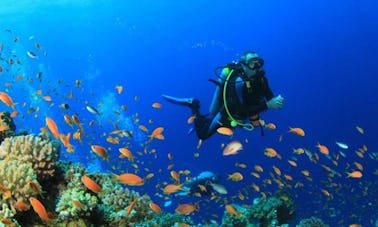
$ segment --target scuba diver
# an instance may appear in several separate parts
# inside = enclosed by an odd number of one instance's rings
[[[217,85],[211,104],[209,113],[204,115],[200,114],[200,100],[193,98],[178,98],[166,95],[162,97],[169,102],[189,107],[195,117],[194,123],[197,136],[203,140],[208,138],[214,134],[218,128],[223,127],[232,129],[236,127],[241,127],[250,131],[259,125],[263,136],[263,122],[260,118],[259,114],[268,109],[281,109],[286,101],[281,95],[275,96],[269,86],[268,81],[262,68],[264,64],[264,60],[258,56],[257,52],[251,51],[246,51],[241,57],[240,62],[231,63],[223,67],[218,67],[215,69],[218,80],[211,79],[209,80]],[[220,76],[218,72],[222,68]]]
[[[219,180],[219,175],[214,173],[210,171],[203,171],[197,176],[192,179],[189,180],[183,188],[183,190],[175,194],[175,197],[182,197],[190,195],[203,196],[209,196],[215,191],[222,194],[226,194],[227,190],[221,185],[217,183]]]

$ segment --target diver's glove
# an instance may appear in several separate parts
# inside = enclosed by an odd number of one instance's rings
[[[274,97],[266,103],[269,110],[270,109],[281,109],[283,106],[285,102],[284,98],[280,95],[279,95],[275,97]]]

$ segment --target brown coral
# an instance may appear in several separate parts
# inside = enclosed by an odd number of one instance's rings
[[[32,135],[27,135],[25,136],[19,136],[8,138],[4,140],[0,147],[0,159],[17,160],[24,162],[30,163],[33,168],[37,174],[39,180],[44,180],[48,179],[54,175],[55,169],[55,164],[58,158],[59,149],[59,145],[54,144],[51,140]]]
[[[4,204],[8,204],[12,211],[15,213],[14,204],[17,202],[22,202],[27,203],[28,199],[33,195],[36,196],[41,187],[37,181],[35,173],[30,163],[26,163],[19,160],[0,160],[0,181],[2,188],[2,193],[0,194],[1,202]]]

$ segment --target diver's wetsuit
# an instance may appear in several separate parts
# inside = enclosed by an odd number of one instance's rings
[[[269,86],[267,78],[265,76],[265,71],[261,70],[254,76],[250,79],[251,85],[249,89],[246,87],[246,83],[241,75],[232,75],[226,89],[226,100],[228,108],[233,118],[242,121],[244,121],[250,117],[267,109],[266,101],[268,101],[274,97],[274,95]],[[195,123],[195,127],[197,135],[200,139],[206,139],[213,135],[220,126],[232,128],[230,121],[224,107],[223,94],[223,83],[218,97],[219,107],[218,113],[212,114],[201,115],[198,109],[192,109],[192,111],[196,116]]]

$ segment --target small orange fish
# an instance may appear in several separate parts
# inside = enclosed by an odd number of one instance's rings
[[[275,130],[276,129],[276,125],[273,123],[267,123],[269,124],[265,124],[265,128],[272,130]]]
[[[237,212],[235,208],[231,205],[227,204],[225,207],[226,210],[229,214],[234,215],[240,217],[242,216],[241,213]]]
[[[77,207],[81,209],[84,209],[85,207],[85,205],[79,201],[77,200],[73,200],[73,204]]]
[[[97,193],[101,192],[102,190],[102,189],[96,182],[86,175],[83,175],[81,178],[82,183],[86,186],[85,187],[92,191],[92,192]]]
[[[195,211],[199,211],[200,208],[199,208],[198,204],[181,204],[174,210],[178,213],[185,215],[189,215],[193,212]]]
[[[319,143],[318,142],[317,147],[322,154],[329,155],[329,150],[326,146]]]
[[[160,207],[156,204],[152,202],[151,203],[150,201],[149,206],[155,213],[160,214],[162,211]]]
[[[281,174],[281,170],[277,167],[273,165],[272,167],[275,173],[280,176]]]
[[[217,132],[223,135],[232,136],[233,134],[233,130],[227,127],[221,127],[217,129]]]
[[[0,125],[0,132],[2,132],[7,130],[10,128],[6,125]]]
[[[134,161],[134,157],[130,150],[127,148],[119,148],[119,152],[122,154],[118,157],[122,159],[123,158],[127,157],[129,161],[133,162]]]
[[[243,175],[239,172],[235,172],[233,173],[229,175],[228,174],[228,179],[234,181],[239,181],[243,180]]]
[[[271,148],[265,148],[264,152],[264,156],[265,155],[268,157],[280,157],[278,153],[275,149]]]
[[[37,199],[33,197],[31,197],[30,196],[29,201],[32,206],[34,211],[38,214],[41,219],[47,223],[51,222],[45,208],[41,202]]]
[[[69,139],[70,141],[71,133],[66,134],[68,135],[60,134],[60,136],[59,137],[64,146],[67,150],[69,152],[73,152],[74,150],[72,144],[71,146]]]
[[[176,171],[172,170],[170,173],[171,176],[174,181],[179,184],[180,180],[180,176],[179,175]]]
[[[120,85],[116,85],[115,88],[117,90],[118,94],[122,94],[123,90],[123,86]]]
[[[139,125],[139,129],[147,133],[148,133],[148,131],[147,127],[143,125]]]
[[[8,106],[10,106],[13,110],[14,108],[15,104],[12,99],[8,94],[4,92],[0,92],[0,101],[1,101]]]
[[[293,128],[289,127],[289,132],[292,133],[293,133],[299,136],[305,136],[305,133],[303,129],[301,128],[297,128],[299,127]]]
[[[13,206],[16,210],[25,211],[30,209],[29,205],[28,205],[25,203],[21,201],[17,201]]]
[[[177,191],[182,189],[182,184],[178,185],[174,184],[168,184],[168,186],[167,184],[163,190],[163,193],[166,194],[171,194],[177,192]]]
[[[100,157],[105,160],[109,160],[109,155],[108,157],[107,151],[104,147],[97,145],[92,145],[91,148],[92,151]]]
[[[255,165],[254,168],[257,172],[263,172],[263,170],[262,166],[258,165]]]
[[[47,102],[51,102],[52,100],[51,96],[45,95],[47,96],[43,96],[42,99]]]
[[[130,173],[124,173],[120,175],[113,174],[114,179],[118,181],[123,184],[125,184],[131,186],[140,186],[144,185],[144,180],[140,177],[137,175]]]
[[[158,108],[156,109],[162,108],[162,104],[157,102],[154,102],[152,105],[153,108]]]
[[[56,140],[57,139],[59,138],[59,133],[58,128],[54,120],[48,117],[46,117],[45,122],[46,120],[46,124],[48,128]]]
[[[234,155],[239,154],[237,153],[241,150],[243,150],[243,148],[242,144],[238,141],[234,140],[236,141],[233,141],[227,144],[227,145],[223,150],[223,156]]]
[[[158,127],[154,129],[150,136],[150,140],[154,138],[157,138],[159,134],[160,135],[161,135],[164,129],[163,127]]]
[[[127,209],[126,212],[127,215],[129,215],[135,206],[138,199],[139,198],[135,198],[130,204]]]
[[[352,178],[361,178],[363,176],[361,171],[352,171],[354,172],[347,173],[347,178],[351,177]]]
[[[196,116],[193,115],[191,116],[187,119],[187,124],[192,124],[195,120]]]

